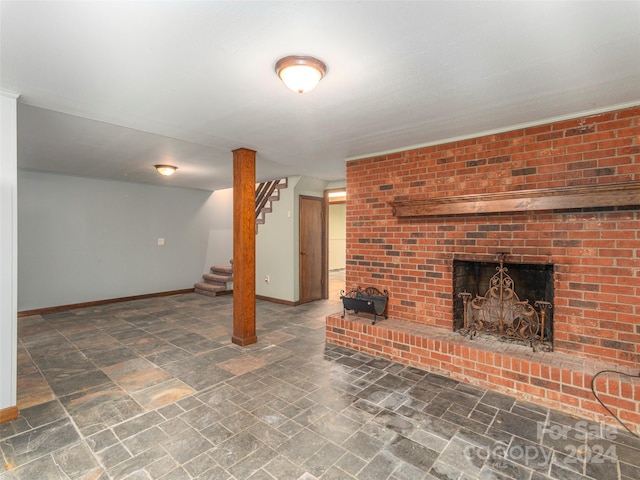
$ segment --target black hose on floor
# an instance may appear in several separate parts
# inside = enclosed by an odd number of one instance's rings
[[[591,383],[591,389],[593,394],[595,398],[605,409],[608,413],[612,416],[632,435],[637,438],[640,438],[640,436],[634,432],[616,415],[612,412],[610,408],[605,405],[600,399],[597,394],[595,390],[595,381],[598,376],[602,374],[609,373],[613,373],[624,376],[634,378],[640,378],[640,375],[633,375],[613,370],[603,370],[596,373],[593,377]]]

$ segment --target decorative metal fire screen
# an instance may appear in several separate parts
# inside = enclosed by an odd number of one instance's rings
[[[547,311],[552,308],[552,303],[542,300],[536,300],[533,307],[527,300],[521,301],[514,289],[514,282],[508,274],[508,268],[503,265],[507,253],[500,252],[495,255],[500,265],[496,267],[497,273],[490,279],[488,291],[483,296],[477,295],[472,299],[472,294],[464,291],[458,295],[462,299],[464,316],[463,328],[457,331],[463,335],[467,335],[471,338],[482,332],[497,335],[499,338],[529,345],[535,350],[541,350],[548,351],[552,350],[552,339],[549,334],[550,329],[546,328]]]

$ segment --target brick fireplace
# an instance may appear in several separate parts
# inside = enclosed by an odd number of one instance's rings
[[[347,167],[347,251],[346,288],[373,286],[389,291],[388,319],[374,325],[362,315],[330,315],[327,319],[327,341],[388,358],[590,418],[611,421],[590,391],[591,377],[600,370],[611,369],[638,375],[640,367],[640,122],[640,107],[636,107],[348,162]],[[454,261],[495,262],[496,252],[506,252],[511,263],[534,265],[552,265],[553,301],[553,352],[542,352],[485,338],[468,339],[454,332],[457,299],[454,290]],[[640,381],[610,374],[598,378],[596,386],[601,397],[618,416],[638,430],[640,426]]]

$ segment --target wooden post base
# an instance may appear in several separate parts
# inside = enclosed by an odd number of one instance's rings
[[[257,342],[257,337],[256,335],[249,337],[237,337],[234,335],[231,340],[234,344],[241,346],[245,346],[250,345]]]

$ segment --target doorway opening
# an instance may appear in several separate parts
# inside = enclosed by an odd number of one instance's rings
[[[340,300],[340,291],[345,290],[346,256],[346,189],[342,188],[338,189],[327,189],[324,194],[327,216],[326,228],[327,234],[327,255],[328,263],[327,268],[328,286],[325,298]]]

